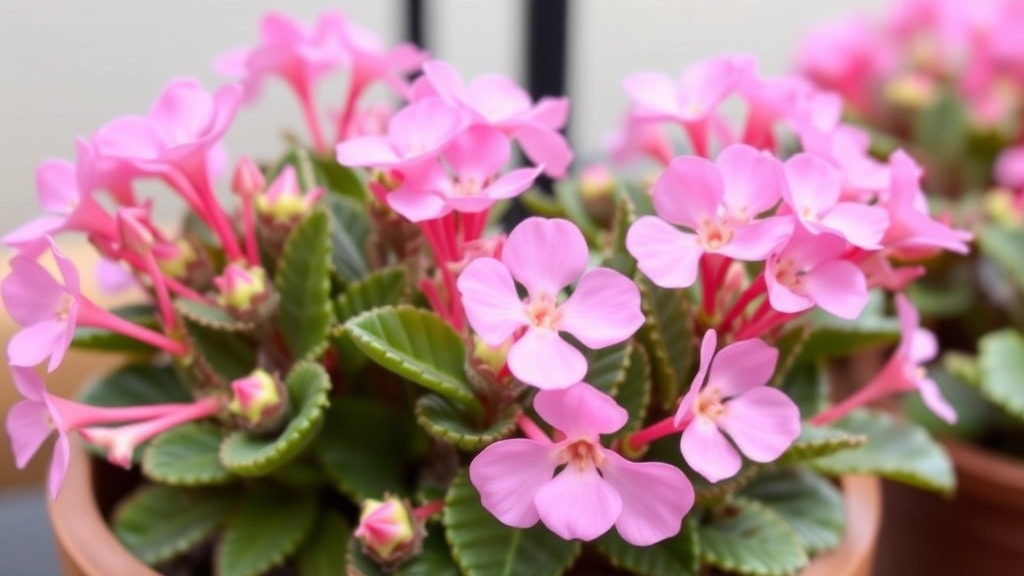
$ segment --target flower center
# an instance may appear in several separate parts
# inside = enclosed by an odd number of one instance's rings
[[[595,442],[588,439],[579,439],[569,444],[561,450],[558,456],[559,461],[569,466],[573,466],[582,471],[591,467],[600,468],[605,459],[604,453],[602,447]]]
[[[546,293],[540,293],[529,298],[526,307],[528,316],[532,325],[537,328],[555,330],[560,322],[562,315],[558,308],[556,299]]]
[[[796,290],[800,288],[802,284],[801,272],[797,268],[794,262],[789,259],[781,259],[776,262],[775,277],[779,284],[792,290]]]
[[[701,244],[708,250],[714,251],[729,243],[734,236],[734,232],[731,226],[717,221],[706,220],[702,222],[698,231],[698,237]]]
[[[725,410],[725,406],[721,394],[718,390],[712,389],[702,391],[698,396],[697,400],[694,404],[694,410],[695,414],[709,419],[714,420],[721,416]]]
[[[803,206],[799,211],[801,219],[805,221],[812,222],[816,222],[818,219],[818,215],[815,209],[810,206]]]
[[[65,293],[60,298],[54,312],[56,316],[59,320],[65,320],[69,317],[72,305],[74,304],[74,298],[71,294]]]
[[[480,182],[475,178],[470,177],[461,179],[454,183],[452,192],[454,196],[459,196],[463,197],[476,195],[480,192],[482,187]]]

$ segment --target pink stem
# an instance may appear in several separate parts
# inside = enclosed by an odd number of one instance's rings
[[[708,119],[706,118],[692,122],[684,122],[683,126],[691,142],[695,154],[705,158],[709,158],[709,154],[707,138],[708,130]]]
[[[346,100],[338,120],[337,129],[336,142],[341,142],[345,140],[348,130],[348,126],[354,113],[356,103],[359,98],[364,87],[362,82],[353,72],[346,94]]]
[[[251,195],[245,194],[242,199],[242,209],[246,251],[248,262],[251,267],[256,267],[261,265],[256,235],[254,209],[254,203]]]
[[[719,333],[727,333],[735,319],[740,316],[752,301],[766,292],[766,284],[763,272],[748,286],[735,302],[719,325]]]
[[[164,275],[163,278],[166,285],[170,291],[188,299],[209,304],[214,303],[211,299],[201,295],[172,277]],[[111,259],[122,258],[137,271],[145,271],[145,265],[138,256],[130,252],[122,251],[119,253],[110,253]]]
[[[78,325],[105,329],[125,335],[165,351],[175,356],[185,356],[189,351],[186,344],[172,339],[119,317],[102,308],[82,296],[79,300],[77,319]]]
[[[134,406],[114,407],[95,406],[76,402],[55,396],[49,396],[49,401],[53,404],[61,419],[64,426],[68,431],[99,424],[110,424],[146,420],[163,417],[169,414],[190,407],[192,403],[170,403]]]
[[[844,417],[854,409],[865,406],[892,394],[913,390],[913,388],[902,388],[891,385],[892,382],[900,381],[891,377],[891,370],[896,369],[890,360],[875,377],[865,385],[849,396],[813,417],[809,421],[815,425],[827,425]]]
[[[244,258],[235,235],[228,221],[225,213],[209,183],[205,168],[203,168],[198,175],[201,184],[197,188],[197,194],[207,208],[209,217],[209,222],[216,232],[227,255],[229,261],[238,261]]]
[[[716,276],[712,267],[710,260],[710,255],[706,254],[701,255],[699,263],[702,282],[702,309],[706,317],[709,318],[713,317],[715,306],[715,294],[717,290],[715,283]]]
[[[801,315],[799,314],[781,313],[771,309],[761,320],[752,323],[739,330],[736,336],[736,340],[742,340],[762,337],[771,330]]]
[[[543,430],[525,414],[520,413],[516,418],[517,424],[526,437],[542,444],[548,445],[553,444],[551,440]]]
[[[152,250],[147,250],[142,257],[146,267],[146,271],[152,281],[154,289],[164,322],[164,329],[169,332],[173,332],[177,326],[176,318],[170,298],[164,274],[159,268],[153,255]]]
[[[179,170],[170,170],[162,174],[162,177],[167,184],[176,190],[181,197],[200,218],[205,221],[209,221],[210,219],[207,209],[200,200],[194,187],[184,176]]]
[[[132,436],[133,442],[136,446],[166,431],[185,423],[215,415],[220,412],[223,406],[222,400],[213,396],[208,396],[191,404],[187,404],[179,409],[154,419],[126,426],[122,429],[124,433]]]
[[[437,499],[414,509],[413,513],[417,520],[421,522],[425,522],[431,516],[443,510],[446,502],[442,499]]]
[[[298,91],[298,96],[303,115],[310,132],[314,147],[318,153],[323,154],[329,152],[326,144],[317,115],[314,97],[310,90],[303,89]]]
[[[679,426],[675,426],[675,415],[672,415],[645,428],[631,434],[626,437],[625,443],[628,449],[632,451],[638,451],[649,444],[659,439],[673,434],[679,432],[684,429],[689,422],[685,421]]]

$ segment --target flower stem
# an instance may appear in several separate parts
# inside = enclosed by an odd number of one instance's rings
[[[744,312],[752,301],[766,292],[766,284],[763,272],[751,283],[737,299],[719,325],[719,332],[723,334],[727,333],[731,327],[732,323]]]
[[[317,152],[323,154],[329,152],[326,144],[317,115],[314,97],[310,90],[299,90],[298,96],[302,113],[309,129],[313,145]]]
[[[442,499],[438,499],[427,503],[414,509],[413,513],[417,520],[424,523],[429,517],[443,510],[446,502]]]
[[[242,196],[242,209],[246,254],[250,267],[256,267],[261,265],[258,246],[256,237],[254,207],[253,197],[247,193]]]
[[[165,351],[175,356],[184,356],[189,352],[186,344],[128,321],[100,307],[82,296],[79,302],[79,308],[77,318],[78,325],[105,329],[125,335]]]
[[[191,407],[192,403],[171,403],[131,406],[119,406],[115,407],[95,406],[72,401],[67,399],[50,395],[49,399],[59,414],[65,429],[69,431],[99,424],[110,424],[153,419],[162,417],[174,412]]]
[[[539,443],[547,445],[553,443],[547,435],[534,421],[524,414],[520,413],[516,418],[517,424],[526,437]]]
[[[686,426],[680,427],[675,426],[675,415],[671,415],[643,429],[628,435],[625,440],[626,448],[636,453],[649,444],[659,439],[680,431]]]

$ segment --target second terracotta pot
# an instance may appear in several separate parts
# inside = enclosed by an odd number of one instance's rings
[[[1024,462],[989,452],[965,443],[950,441],[947,446],[958,476],[958,489],[955,499],[946,499],[933,494],[887,482],[884,489],[886,505],[882,531],[878,547],[875,576],[1024,576]]]

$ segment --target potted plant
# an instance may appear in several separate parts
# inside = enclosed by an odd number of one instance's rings
[[[1019,313],[1024,287],[1022,196],[1024,192],[1024,132],[1021,125],[1024,53],[1016,48],[1024,18],[1024,5],[1018,2],[951,2],[916,0],[896,3],[880,23],[861,16],[822,26],[809,35],[799,58],[799,69],[820,86],[844,94],[847,117],[871,134],[872,149],[879,155],[894,147],[904,147],[923,164],[928,203],[973,234],[975,249],[969,259],[937,254],[926,262],[929,274],[908,291],[946,352],[930,371],[961,417],[954,427],[929,417],[914,400],[908,401],[905,412],[947,438],[961,484],[955,501],[945,501],[895,485],[885,488],[889,499],[879,569],[881,574],[1016,573],[1024,563],[1024,400],[1024,337]]]
[[[573,155],[559,131],[569,112],[566,98],[531,99],[507,78],[486,75],[466,83],[454,68],[407,45],[389,49],[340,14],[325,14],[310,27],[273,13],[263,20],[261,42],[218,59],[218,69],[240,80],[209,93],[192,79],[170,83],[147,114],[116,118],[77,145],[76,161],[48,160],[37,171],[41,203],[49,214],[4,237],[17,252],[0,290],[19,331],[8,343],[8,361],[22,399],[6,418],[19,467],[56,434],[49,480],[55,531],[68,574],[184,574],[587,574],[868,574],[877,520],[859,513],[878,511],[875,474],[944,492],[953,490],[953,471],[943,450],[920,427],[862,407],[865,398],[828,407],[824,361],[879,343],[899,343],[885,370],[864,385],[872,397],[921,389],[942,417],[954,417],[932,381],[919,375],[921,338],[914,309],[898,290],[890,254],[906,245],[964,250],[962,236],[905,199],[918,193],[915,164],[902,152],[879,164],[862,150],[839,155],[813,148],[843,132],[837,98],[793,77],[764,78],[748,56],[726,56],[695,64],[677,84],[656,73],[639,73],[624,82],[634,102],[615,154],[645,153],[665,162],[652,185],[618,184],[599,169],[559,186],[554,198],[524,193],[540,174],[564,178]],[[217,196],[214,183],[226,167],[220,141],[239,108],[270,76],[285,79],[299,98],[312,141],[261,167],[243,157],[232,166],[230,203]],[[129,354],[134,360],[92,383],[78,402],[50,394],[34,366],[57,367],[69,346]],[[141,288],[140,304],[108,310],[81,294],[78,269],[53,239],[77,231],[104,256],[103,283]],[[135,182],[159,179],[189,207],[179,229],[158,227]],[[330,137],[325,137],[313,90],[322,75],[347,70],[350,84]],[[518,195],[533,214],[504,234],[497,227],[502,205]],[[745,101],[750,110],[742,132],[733,129],[718,108],[727,96]],[[386,83],[403,99],[395,109],[363,100],[373,83]],[[678,157],[660,131],[682,126],[693,148]],[[506,169],[515,144],[532,166]],[[894,295],[899,319],[885,314],[888,296]],[[113,535],[94,536],[107,514]],[[868,176],[882,179],[881,190],[860,185]],[[97,457],[91,468],[74,435]]]

